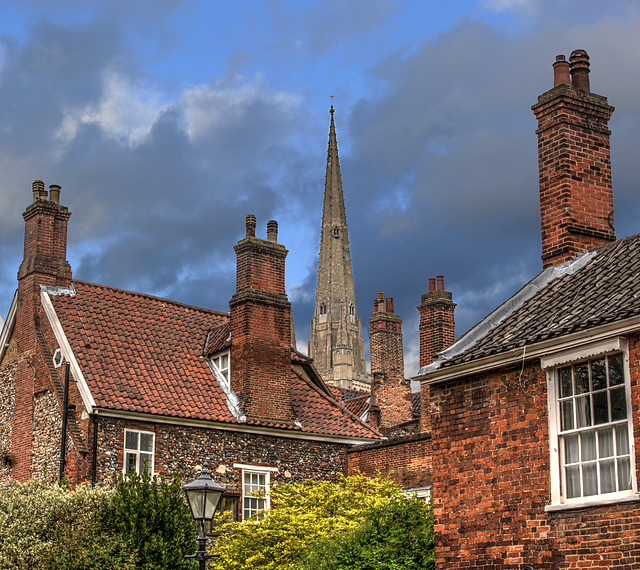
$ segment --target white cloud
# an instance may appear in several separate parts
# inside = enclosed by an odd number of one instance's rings
[[[184,91],[179,101],[186,123],[186,132],[191,140],[198,139],[210,133],[219,127],[236,121],[242,117],[248,107],[257,103],[280,106],[284,108],[299,105],[300,98],[296,95],[283,92],[272,92],[264,84],[261,77],[257,76],[253,81],[247,81],[240,77],[234,78],[231,86],[221,83],[211,86],[199,85]]]
[[[486,8],[497,13],[506,11],[513,12],[522,12],[531,13],[535,11],[536,7],[536,0],[485,0],[483,3]]]
[[[70,109],[66,112],[63,120],[56,134],[57,138],[65,142],[73,140],[83,125],[97,124],[107,135],[120,140],[132,147],[139,145],[145,141],[159,115],[169,107],[163,96],[154,89],[131,83],[112,69],[103,73],[103,92],[101,100],[96,104],[88,104],[81,108]]]

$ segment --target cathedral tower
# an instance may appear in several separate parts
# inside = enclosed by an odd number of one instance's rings
[[[322,377],[328,384],[344,389],[360,391],[370,391],[364,358],[364,344],[361,332],[361,320],[357,314],[344,199],[339,164],[333,105],[330,110],[331,115],[319,257],[315,310],[311,325],[309,354]]]

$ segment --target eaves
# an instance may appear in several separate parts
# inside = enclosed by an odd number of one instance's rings
[[[583,345],[618,335],[625,335],[640,330],[640,316],[635,316],[627,319],[595,327],[560,337],[516,348],[503,352],[456,365],[439,369],[412,377],[413,381],[418,381],[426,385],[433,385],[471,375],[537,358],[560,351],[577,348]]]

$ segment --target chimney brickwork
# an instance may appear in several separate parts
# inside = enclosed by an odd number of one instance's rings
[[[232,343],[231,354],[231,383],[240,400],[242,410],[249,419],[267,420],[276,423],[291,423],[294,419],[291,404],[291,307],[285,292],[285,259],[288,252],[282,245],[277,243],[277,223],[271,220],[268,225],[269,239],[263,240],[255,237],[255,216],[247,216],[247,236],[234,247],[237,257],[237,280],[236,291],[230,302],[230,318]]]
[[[419,328],[420,334],[420,368],[432,363],[436,355],[451,345],[455,339],[455,328],[454,313],[456,305],[452,300],[452,293],[444,290],[444,275],[436,278],[429,278],[429,291],[421,296],[421,303],[418,307],[420,318]],[[421,385],[421,432],[431,432],[431,416],[430,387],[426,385]]]
[[[374,301],[374,311],[369,321],[372,386],[371,409],[371,422],[374,427],[386,428],[412,420],[413,416],[410,381],[404,378],[404,367],[402,329],[402,319],[394,313],[393,298],[386,298],[382,291]]]
[[[36,368],[42,364],[38,356],[36,335],[41,322],[47,320],[42,311],[40,296],[40,285],[66,286],[71,283],[72,275],[71,268],[66,258],[68,221],[71,215],[67,208],[59,204],[60,186],[51,186],[51,201],[42,181],[38,180],[33,183],[33,203],[28,206],[23,214],[25,222],[24,256],[18,272],[18,299],[13,336],[16,342],[19,354],[16,371],[15,398],[12,433],[13,478],[22,482],[31,478],[34,401],[34,392],[36,388]]]
[[[563,56],[558,56],[554,65],[554,87],[540,96],[532,109],[538,121],[539,176],[542,246],[542,259],[544,268],[559,264],[574,258],[585,250],[615,240],[613,221],[613,199],[608,122],[614,109],[604,97],[590,92],[589,73],[589,58],[584,50],[574,50],[568,64]]]

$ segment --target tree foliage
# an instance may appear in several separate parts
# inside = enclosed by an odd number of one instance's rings
[[[263,518],[255,517],[246,521],[221,523],[222,533],[214,551],[219,555],[218,565],[229,570],[245,570],[259,568],[284,570],[306,568],[319,569],[327,556],[343,556],[348,551],[358,549],[363,553],[369,548],[376,549],[376,557],[389,562],[395,555],[394,550],[401,551],[400,537],[409,530],[416,536],[411,538],[410,548],[426,548],[424,555],[413,555],[417,560],[433,551],[432,537],[433,525],[429,507],[422,501],[405,497],[397,485],[382,477],[370,478],[360,474],[349,477],[343,477],[340,482],[310,481],[298,484],[279,484],[272,489],[271,501],[274,508],[264,514]],[[423,566],[399,565],[348,566],[349,559],[345,557],[343,566],[326,566],[326,568],[401,569],[412,570]],[[376,524],[376,538],[367,543],[363,540],[364,529]],[[393,529],[393,518],[402,514],[402,525],[419,525],[416,529],[411,528]],[[393,543],[390,551],[385,551],[385,544],[391,539]],[[431,541],[427,538],[431,532]]]
[[[112,533],[105,532],[99,515],[112,496],[112,490],[80,486],[74,493],[59,485],[32,481],[28,483],[16,484],[0,494],[0,568],[9,570],[18,569],[74,570],[123,569],[135,569],[135,552],[131,551],[120,537]]]
[[[193,569],[193,562],[184,559],[183,555],[195,551],[195,526],[181,489],[180,479],[175,475],[171,481],[146,475],[141,476],[133,475],[119,476],[111,487],[95,487],[80,484],[74,492],[63,486],[32,481],[24,484],[15,484],[0,494],[0,568],[8,570],[134,570]]]

